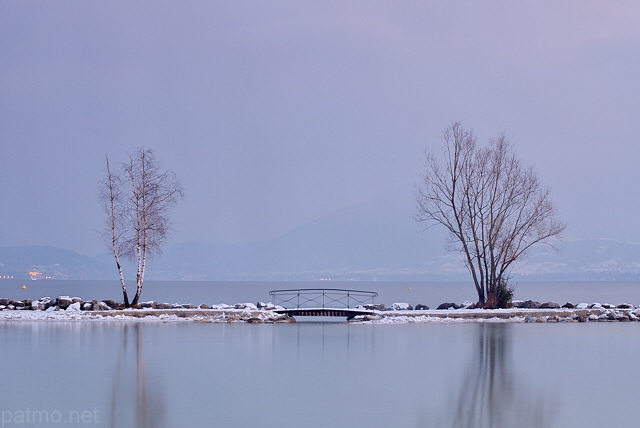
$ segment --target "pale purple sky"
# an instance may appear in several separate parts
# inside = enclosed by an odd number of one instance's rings
[[[271,238],[335,210],[399,188],[410,193],[421,170],[423,149],[439,144],[442,129],[456,119],[473,128],[484,139],[505,131],[525,163],[534,164],[569,226],[567,236],[640,240],[640,4],[636,1],[446,1],[193,1],[165,2],[105,0],[73,1],[3,0],[0,4],[0,201],[0,245],[54,245],[92,255],[103,250],[96,231],[103,221],[96,194],[106,152],[116,162],[139,145],[155,149],[163,164],[180,176],[187,196],[174,213],[176,228],[172,243],[192,240],[242,242]]]

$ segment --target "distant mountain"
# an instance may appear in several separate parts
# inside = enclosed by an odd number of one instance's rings
[[[444,246],[446,235],[440,228],[434,227],[425,231],[413,221],[414,203],[412,194],[398,192],[384,195],[370,201],[340,210],[295,229],[273,240],[240,246],[218,243],[187,243],[169,248],[155,266],[153,276],[167,279],[270,280],[315,280],[323,278],[373,280],[464,280],[469,278],[462,257],[457,253],[446,253]],[[513,268],[513,279],[616,280],[640,279],[640,244],[628,243],[604,239],[569,240],[559,243],[560,251],[544,246],[532,251],[529,258]]]
[[[414,200],[411,192],[395,192],[335,212],[297,228],[275,239],[238,246],[222,243],[187,242],[167,248],[161,256],[149,262],[147,278],[159,280],[318,280],[323,278],[341,280],[465,280],[469,278],[461,254],[445,252],[446,235],[441,228],[434,227],[425,231],[413,220]],[[517,280],[640,280],[640,244],[603,239],[576,239],[559,243],[560,252],[544,246],[534,249],[528,258],[514,267],[512,277]],[[112,256],[108,255],[92,258],[52,247],[0,247],[0,275],[26,275],[29,270],[38,270],[59,279],[117,279]],[[130,277],[134,269],[125,265],[125,276]]]
[[[437,245],[428,242],[413,219],[413,196],[409,193],[396,193],[385,195],[367,202],[340,210],[295,229],[273,240],[240,246],[218,243],[191,242],[168,248],[161,258],[154,264],[156,271],[153,277],[191,279],[242,279],[315,280],[323,278],[340,279],[391,279],[399,277],[418,276],[424,278],[442,273],[437,271],[446,261],[447,257],[442,249],[443,234],[437,234],[439,241]],[[437,267],[431,266],[441,257],[442,261]]]
[[[560,251],[557,252],[551,248],[543,246],[533,250],[526,260],[514,268],[514,273],[523,278],[529,277],[574,280],[640,280],[640,243],[625,242],[609,239],[575,239],[560,243]]]
[[[81,255],[72,251],[48,246],[12,246],[8,247],[0,247],[0,277],[12,277],[18,279],[39,279],[43,278],[60,279],[109,279],[114,278],[113,269],[109,266],[93,258]]]

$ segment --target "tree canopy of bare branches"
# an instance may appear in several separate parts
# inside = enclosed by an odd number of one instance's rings
[[[171,230],[170,211],[183,196],[183,189],[173,172],[162,170],[154,152],[140,147],[129,157],[129,161],[121,165],[120,171],[114,172],[106,156],[106,177],[100,184],[100,197],[105,215],[104,238],[114,256],[119,275],[126,307],[137,305],[143,287],[148,258],[160,251]],[[126,257],[136,262],[136,292],[132,301],[129,301],[122,268],[121,257]]]
[[[530,248],[537,244],[552,244],[554,238],[558,238],[565,229],[565,224],[557,219],[557,212],[549,196],[549,189],[541,185],[533,168],[524,166],[515,155],[509,142],[503,134],[481,147],[472,131],[467,130],[457,121],[443,131],[444,143],[441,152],[426,151],[425,172],[416,190],[417,208],[416,220],[430,225],[437,224],[444,226],[448,230],[450,248],[461,252],[472,277],[478,296],[478,306],[493,308],[498,305],[498,294],[508,278],[508,273],[514,262],[525,257]]]

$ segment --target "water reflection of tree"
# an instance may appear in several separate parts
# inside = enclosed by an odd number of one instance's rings
[[[141,329],[141,325],[137,323],[125,324],[121,335],[122,339],[112,389],[110,423],[110,427],[121,427],[130,426],[138,428],[155,427],[163,427],[163,411],[164,407],[160,388],[152,381],[153,377],[149,375],[146,363]]]
[[[452,411],[451,426],[458,428],[469,427],[489,427],[493,428],[506,427],[550,427],[555,410],[547,393],[537,392],[519,382],[518,374],[513,371],[509,350],[510,328],[509,324],[479,323],[478,347],[473,356],[459,393],[455,396]]]

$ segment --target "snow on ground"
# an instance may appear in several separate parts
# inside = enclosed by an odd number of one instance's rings
[[[0,306],[0,321],[78,321],[101,322],[135,321],[154,322],[195,322],[218,323],[243,322],[252,323],[272,323],[295,322],[293,318],[276,312],[280,307],[270,304],[237,304],[233,306],[220,304],[198,309],[192,305],[159,309],[146,308],[142,309],[80,310],[80,303],[73,303],[63,310],[61,305],[51,306],[47,310],[9,309],[5,306]],[[413,310],[404,309],[399,305],[394,305],[395,310],[373,311],[364,310],[349,322],[361,324],[390,324],[496,322],[527,322],[606,321],[640,321],[640,310],[631,305],[620,305],[616,307],[609,305],[594,304],[585,309],[580,304],[578,308],[527,309],[521,308],[485,310],[479,309]],[[297,321],[303,321],[305,317],[296,315]],[[328,318],[327,321],[335,321],[336,317]]]
[[[174,310],[137,310],[133,309],[113,311],[105,311],[101,313],[87,311],[67,310],[50,311],[28,310],[0,310],[0,321],[74,321],[107,322],[129,321],[144,322],[223,322],[246,321],[250,318],[266,320],[270,317],[278,317],[276,313],[267,310],[259,311],[250,311],[231,309],[221,310],[192,310],[188,309]],[[465,317],[463,312],[469,312],[469,315],[474,315],[472,311],[458,310],[454,311],[439,311],[438,316],[431,315],[426,313],[421,314],[416,311],[410,311],[412,313],[402,314],[409,311],[398,311],[391,313],[385,313],[378,319],[362,321],[358,320],[357,322],[369,324],[403,324],[426,323],[477,322],[523,322],[523,317],[500,318],[494,317],[481,319],[471,316]],[[456,317],[445,317],[446,313],[456,314]]]
[[[386,316],[377,320],[361,321],[365,324],[407,324],[430,323],[476,323],[481,322],[492,323],[497,322],[501,323],[512,322],[524,322],[526,318],[517,316],[506,318],[493,317],[489,318],[461,317],[445,317],[424,315],[416,316],[409,316],[395,315],[393,316]]]
[[[5,321],[73,321],[106,322],[132,321],[139,322],[218,322],[224,323],[231,322],[242,322],[251,319],[265,319],[280,316],[272,311],[247,311],[239,309],[213,310],[186,309],[172,310],[144,310],[129,309],[125,310],[104,311],[100,312],[67,310],[50,311],[28,310],[0,310],[0,322]]]
[[[0,312],[0,321],[125,321],[129,320],[142,321],[188,321],[191,319],[179,317],[175,315],[159,314],[153,317],[145,317],[141,318],[132,316],[120,315],[109,316],[107,317],[88,312],[70,311],[60,310],[62,311],[45,311],[23,310],[4,310]]]
[[[235,309],[227,306],[225,309],[173,309],[169,310],[155,309],[134,309],[103,311],[55,310],[0,310],[0,321],[74,321],[107,322],[132,321],[141,322],[208,322],[217,323],[240,322],[282,322],[283,316],[271,310],[257,310]],[[543,310],[515,309],[481,310],[473,309],[429,310],[419,311],[411,310],[383,311],[375,312],[371,315],[357,317],[352,321],[359,324],[410,324],[423,323],[516,322],[526,322],[533,317],[574,317],[580,312],[585,314],[586,310],[557,309]],[[601,315],[606,310],[596,310]],[[303,321],[304,316],[297,319]],[[335,318],[326,318],[333,321]]]

